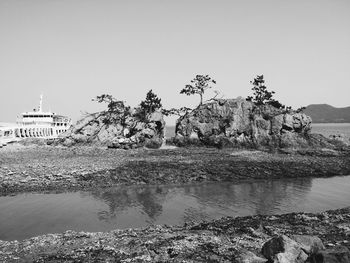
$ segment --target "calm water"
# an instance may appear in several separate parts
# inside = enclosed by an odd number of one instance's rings
[[[328,137],[331,135],[343,134],[346,138],[350,138],[350,123],[314,123],[316,124],[312,124],[312,133],[318,133],[322,134],[327,137]]]
[[[350,206],[350,176],[316,179],[304,178],[289,180],[262,181],[251,183],[234,184],[230,183],[215,183],[198,185],[176,186],[155,186],[119,187],[88,192],[81,192],[50,194],[24,194],[13,196],[0,197],[0,239],[5,240],[23,239],[42,234],[61,232],[69,229],[80,231],[105,231],[120,228],[141,227],[153,224],[181,224],[186,221],[218,218],[222,216],[241,216],[257,214],[275,214],[299,211],[307,211],[314,212]]]

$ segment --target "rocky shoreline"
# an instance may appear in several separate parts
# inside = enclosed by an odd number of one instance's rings
[[[20,241],[0,241],[0,261],[5,262],[266,262],[268,256],[272,260],[276,258],[283,258],[288,261],[275,261],[279,262],[305,262],[303,261],[292,261],[292,257],[309,257],[310,262],[349,262],[350,256],[350,207],[342,209],[313,214],[309,213],[295,213],[269,216],[265,215],[232,218],[227,217],[207,222],[200,222],[188,224],[181,226],[152,226],[141,229],[116,230],[108,232],[99,232],[95,233],[68,231],[58,234],[49,234]],[[338,261],[317,261],[320,257],[329,259],[334,257]]]
[[[92,147],[23,146],[14,144],[0,149],[0,194],[4,195],[19,192],[55,190],[69,190],[88,189],[92,187],[107,187],[119,185],[152,184],[179,184],[200,182],[221,181],[239,182],[260,179],[293,178],[300,177],[326,177],[338,175],[350,175],[350,151],[320,150],[300,150],[296,152],[283,150],[283,153],[270,153],[261,151],[249,150],[219,149],[202,147],[184,148],[168,148],[153,150],[140,148],[129,150],[111,149]]]
[[[282,215],[266,216],[261,215],[235,218],[227,217],[212,221],[188,223],[182,226],[153,226],[146,228],[93,233],[69,231],[59,234],[48,234],[20,241],[0,241],[0,261],[5,262],[266,262],[277,257],[301,257],[300,261],[275,261],[279,262],[301,262],[307,258],[311,262],[321,262],[316,258],[325,257],[337,257],[346,262],[350,257],[350,207],[316,214],[308,213],[294,213]],[[110,149],[99,147],[66,147],[11,144],[0,150],[0,195],[6,195],[32,191],[68,190],[89,189],[95,187],[107,187],[119,185],[153,184],[179,184],[220,181],[240,182],[261,179],[294,178],[301,177],[326,177],[338,175],[350,175],[350,152],[346,149],[338,151],[327,149],[282,150],[272,153],[262,151],[242,149],[221,149],[201,147],[189,147],[185,148],[167,147],[155,150],[141,148],[128,150]],[[273,250],[277,243],[277,252]],[[283,248],[281,253],[280,243]]]

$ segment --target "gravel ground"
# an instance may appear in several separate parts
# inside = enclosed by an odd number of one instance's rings
[[[0,149],[0,194],[4,195],[18,192],[31,191],[62,190],[69,189],[74,190],[102,186],[145,184],[175,184],[209,181],[229,181],[233,182],[260,179],[307,177],[324,177],[338,175],[350,175],[350,152],[316,151],[304,151],[297,154],[281,153],[270,153],[258,151],[206,148],[177,148],[167,147],[163,149],[153,150],[146,149],[124,150],[89,147],[77,147],[71,148],[48,146],[25,146],[13,144]]]

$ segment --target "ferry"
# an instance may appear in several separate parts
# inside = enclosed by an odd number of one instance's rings
[[[23,112],[17,119],[16,123],[10,124],[0,125],[0,147],[10,142],[17,141],[27,138],[35,138],[52,139],[56,138],[61,134],[65,132],[69,129],[72,124],[71,119],[65,116],[59,115],[54,113],[50,111],[43,111],[42,107],[43,97],[41,94],[40,99],[39,106],[31,111],[27,112]]]

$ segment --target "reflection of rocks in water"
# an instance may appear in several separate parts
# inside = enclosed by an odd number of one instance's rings
[[[92,196],[96,199],[103,201],[108,206],[109,210],[99,210],[98,215],[99,220],[104,221],[108,221],[111,219],[116,218],[117,214],[123,212],[127,210],[131,207],[136,207],[136,199],[131,198],[133,189],[129,187],[128,188],[116,187],[117,188],[103,189],[97,189],[91,192],[84,192]]]
[[[116,189],[111,189],[101,193],[100,198],[102,200],[109,206],[109,211],[103,210],[98,212],[98,214],[99,220],[106,221],[117,216],[117,214],[122,212],[125,211],[131,207],[135,206],[135,201],[129,197],[130,195],[130,189],[124,189],[118,188]]]
[[[219,206],[222,205],[226,206],[235,202],[237,192],[232,190],[232,186],[235,186],[231,183],[215,183],[211,184],[204,184],[202,185],[185,187],[185,194],[193,196],[197,198],[199,203],[204,205],[211,204],[215,204]]]
[[[231,210],[230,214],[236,210],[238,215],[255,213],[258,214],[270,214],[273,212],[279,212],[279,206],[284,203],[287,203],[289,207],[293,208],[293,204],[295,204],[303,201],[310,190],[312,185],[312,180],[309,178],[300,178],[292,180],[285,180],[263,181],[252,183],[234,184],[226,183],[211,184],[196,186],[191,186],[185,187],[185,194],[196,197],[198,202],[204,206],[214,206],[218,210]],[[246,206],[249,202],[250,206]]]
[[[156,186],[119,187],[108,189],[95,190],[89,194],[95,198],[102,201],[108,205],[108,209],[101,209],[98,213],[99,220],[104,221],[114,220],[120,215],[130,213],[137,216],[146,217],[144,220],[149,224],[157,222],[163,212],[163,209],[173,209],[182,215],[183,220],[187,222],[212,219],[227,215],[234,216],[238,216],[256,214],[271,214],[292,211],[294,211],[297,204],[300,208],[300,203],[304,201],[312,186],[312,180],[305,178],[300,178],[292,180],[259,181],[252,183],[233,184],[231,183],[215,183],[176,187]],[[166,204],[166,208],[162,207]]]
[[[159,187],[154,188],[146,187],[145,188],[141,188],[136,190],[136,196],[138,203],[142,206],[142,210],[147,214],[152,221],[156,221],[155,220],[162,212],[162,205],[164,202],[165,197],[167,193],[167,191]]]
[[[107,189],[99,189],[89,193],[95,198],[102,201],[108,205],[109,210],[102,210],[98,212],[98,216],[99,220],[106,221],[117,217],[121,213],[126,212],[128,209],[138,207],[153,221],[162,213],[162,205],[169,190],[166,188],[143,186],[139,186],[137,187],[119,187]]]
[[[279,207],[287,200],[288,205],[290,208],[294,208],[294,204],[304,201],[306,196],[310,192],[312,185],[312,180],[309,178],[300,178],[302,179],[286,180],[267,181],[263,184],[259,183],[253,183],[248,185],[249,196],[252,197],[256,205],[256,214],[271,214],[275,211],[280,212]]]

